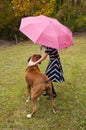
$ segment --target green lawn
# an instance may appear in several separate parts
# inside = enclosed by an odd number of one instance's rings
[[[58,95],[56,99],[55,100],[58,112],[54,115],[51,110],[50,101],[45,98],[47,97],[42,96],[40,101],[38,101],[38,110],[36,114],[33,118],[29,119],[25,116],[30,113],[32,109],[32,105],[30,102],[29,104],[25,102],[27,98],[27,92],[26,85],[24,77],[25,73],[25,69],[27,65],[27,61],[28,57],[34,53],[40,53],[42,54],[44,50],[40,51],[39,46],[31,43],[29,42],[22,43],[17,45],[7,46],[1,46],[0,49],[0,130],[86,130],[86,70],[86,37],[74,37],[74,43],[75,45],[59,52],[61,60],[63,67],[65,79],[65,83],[59,84],[55,83],[54,85]],[[46,60],[40,65],[39,66],[42,72],[44,72],[47,64],[49,60]]]

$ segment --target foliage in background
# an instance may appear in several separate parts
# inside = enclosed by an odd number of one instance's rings
[[[4,5],[4,7],[0,9],[0,32],[2,37],[3,35],[3,34],[7,37],[13,39],[14,39],[15,34],[18,35],[22,34],[20,33],[19,32],[19,26],[21,18],[27,16],[34,16],[42,14],[48,16],[53,17],[57,19],[62,23],[65,25],[67,25],[73,32],[77,31],[86,30],[83,28],[86,28],[86,18],[85,14],[86,8],[85,9],[86,2],[83,0],[36,0],[9,0],[5,1],[5,0],[1,2],[0,3]]]
[[[57,11],[56,16],[58,20],[69,27],[73,32],[77,31],[81,31],[79,30],[83,29],[83,25],[86,29],[86,23],[84,26],[84,22],[86,22],[86,17],[84,13],[85,9],[86,11],[85,7],[86,3],[84,1],[78,0],[69,0],[71,1],[67,0],[61,0],[59,1],[57,0],[57,6],[58,4],[57,9]],[[82,24],[79,24],[80,22]],[[79,23],[77,23],[78,21]]]
[[[33,1],[27,0],[28,1],[22,0],[18,0],[20,1],[14,0],[12,0],[13,9],[14,9],[15,16],[20,16],[21,17],[26,16],[30,16],[42,14],[49,16],[51,16],[54,12],[55,0],[42,0],[44,1],[40,0],[36,0],[38,1],[32,0]]]
[[[3,37],[3,35],[7,37],[5,38],[9,38],[13,39],[14,35],[14,34],[18,32],[18,24],[19,18],[18,20],[16,16],[16,19],[15,16],[14,12],[12,8],[11,1],[9,0],[5,1],[3,1],[2,3],[4,6],[5,7],[0,10],[0,36]]]

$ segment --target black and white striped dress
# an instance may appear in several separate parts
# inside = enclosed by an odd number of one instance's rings
[[[63,72],[62,67],[60,60],[60,58],[57,50],[53,48],[47,47],[46,46],[45,54],[46,52],[49,56],[50,60],[45,73],[50,79],[52,82],[63,82],[64,80]]]

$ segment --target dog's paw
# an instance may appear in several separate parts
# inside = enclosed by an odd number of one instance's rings
[[[29,97],[26,101],[26,103],[30,102],[31,100]]]
[[[38,102],[40,99],[40,97],[38,97],[37,100]]]
[[[31,118],[32,117],[30,113],[29,115],[28,113],[27,118]]]
[[[29,100],[27,98],[26,103],[27,103],[31,100]]]
[[[54,109],[53,108],[53,113],[56,114],[56,110]]]

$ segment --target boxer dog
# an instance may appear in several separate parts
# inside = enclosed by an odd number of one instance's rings
[[[41,73],[39,68],[38,65],[30,66],[31,61],[32,62],[35,62],[41,58],[41,55],[37,54],[35,54],[31,56],[28,60],[29,64],[26,69],[25,79],[26,79],[28,94],[28,101],[27,99],[28,103],[30,99],[32,100],[33,108],[32,113],[27,115],[28,118],[34,117],[33,116],[36,112],[37,111],[37,107],[36,102],[37,104],[37,97],[38,99],[45,90],[48,94],[49,94],[52,107],[53,113],[57,112],[56,111],[56,107],[53,99],[52,86],[52,85],[49,79],[45,74]],[[32,87],[32,92],[31,90]]]

